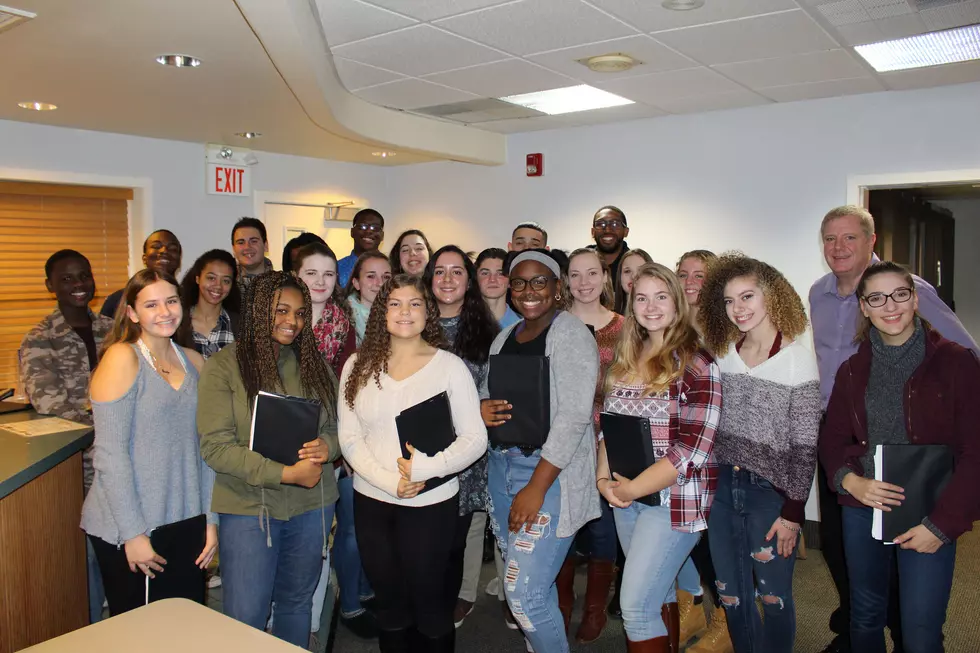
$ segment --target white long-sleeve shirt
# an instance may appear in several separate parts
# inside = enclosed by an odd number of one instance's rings
[[[459,473],[487,451],[487,432],[480,413],[480,402],[471,374],[463,361],[447,351],[439,350],[427,364],[408,378],[398,381],[383,373],[380,378],[381,388],[371,379],[358,393],[352,410],[341,395],[338,413],[339,439],[344,458],[354,470],[353,488],[362,494],[380,501],[407,506],[422,506],[435,504],[450,498],[458,492],[458,481],[454,479],[409,500],[396,497],[400,475],[396,464],[401,452],[395,417],[402,411],[445,391],[448,395],[456,437],[455,442],[442,452],[429,457],[416,449],[412,463],[412,481],[419,481]],[[339,387],[344,389],[356,358],[356,354],[345,363]]]

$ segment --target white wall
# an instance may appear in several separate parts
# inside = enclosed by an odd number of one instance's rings
[[[954,271],[954,298],[957,316],[974,338],[980,342],[980,257],[977,250],[980,245],[980,199],[964,199],[960,200],[931,201],[932,204],[949,209],[953,214],[955,222]]]
[[[146,224],[135,224],[131,237],[137,251],[148,232],[156,228],[167,228],[176,233],[184,247],[185,270],[201,252],[214,247],[230,248],[230,228],[239,217],[255,214],[252,198],[208,195],[205,191],[204,144],[180,142],[69,129],[0,120],[0,179],[24,176],[70,178],[74,175],[103,178],[100,183],[112,186],[112,178],[139,178],[149,182],[150,188]],[[259,163],[254,167],[253,190],[311,194],[339,199],[354,199],[362,206],[374,205],[385,211],[385,168],[257,152]],[[278,265],[282,252],[274,252],[269,256]]]
[[[883,93],[580,128],[510,136],[508,165],[491,169],[444,162],[389,170],[389,237],[410,226],[423,228],[436,246],[452,240],[467,249],[506,244],[514,223],[534,219],[549,228],[551,246],[569,248],[588,244],[591,218],[596,208],[608,203],[620,206],[628,215],[631,231],[629,246],[646,248],[655,258],[671,265],[682,252],[692,248],[739,249],[770,262],[785,273],[802,295],[824,271],[818,236],[819,221],[829,208],[846,203],[848,175],[980,168],[980,134],[975,127],[980,98],[980,83],[899,93]],[[524,154],[544,153],[544,177],[528,179],[524,173]]]

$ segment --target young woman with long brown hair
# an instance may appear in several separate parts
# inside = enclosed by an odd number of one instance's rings
[[[456,596],[448,596],[449,561],[459,510],[459,483],[456,477],[421,494],[427,480],[458,474],[486,453],[487,441],[475,385],[465,362],[445,349],[437,302],[420,277],[398,274],[384,284],[373,304],[361,349],[347,362],[340,382],[345,391],[340,404],[339,434],[344,457],[353,469],[355,529],[362,562],[375,593],[381,653],[409,651],[440,653],[454,650],[453,610]],[[446,450],[431,456],[411,449],[409,458],[403,458],[395,418],[402,411],[444,392],[448,397],[456,439]]]

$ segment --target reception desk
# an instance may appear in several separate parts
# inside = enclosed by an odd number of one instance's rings
[[[28,438],[0,429],[0,653],[11,653],[86,626],[88,622],[86,559],[84,536],[79,526],[83,495],[82,452],[93,440],[92,428],[87,428]],[[0,415],[0,425],[39,418],[32,410]]]

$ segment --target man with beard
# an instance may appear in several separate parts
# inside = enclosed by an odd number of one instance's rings
[[[182,247],[176,236],[170,230],[162,229],[150,234],[144,242],[142,259],[145,267],[149,269],[154,269],[175,276],[181,265]],[[119,289],[107,297],[100,311],[102,315],[113,319],[122,297],[123,289]]]
[[[595,248],[609,267],[611,277],[618,286],[619,277],[619,267],[622,260],[629,248],[625,240],[629,233],[626,216],[622,210],[617,207],[609,205],[601,208],[595,213],[591,232],[595,242]]]
[[[354,242],[354,246],[351,254],[339,260],[337,270],[337,283],[342,287],[346,286],[358,257],[367,252],[374,252],[378,250],[383,240],[384,232],[384,218],[378,211],[370,208],[366,208],[359,211],[354,216],[350,234]]]

